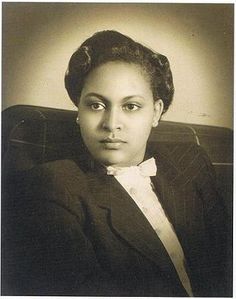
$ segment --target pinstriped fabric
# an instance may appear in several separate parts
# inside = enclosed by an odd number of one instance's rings
[[[173,146],[169,144],[158,147],[158,157],[159,165],[156,166],[164,176],[164,180],[162,180],[162,203],[174,226],[178,237],[184,249],[193,281],[197,282],[193,288],[194,294],[198,293],[197,289],[201,284],[203,293],[211,292],[213,294],[220,294],[224,287],[224,280],[226,276],[224,273],[222,264],[225,260],[225,249],[227,241],[225,235],[227,234],[225,224],[225,207],[216,189],[215,174],[214,169],[206,153],[200,146],[189,144]],[[208,290],[203,288],[208,284]],[[156,178],[156,183],[160,179]]]

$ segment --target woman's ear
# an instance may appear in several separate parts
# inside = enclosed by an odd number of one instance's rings
[[[158,124],[163,111],[164,105],[163,101],[160,99],[159,99],[154,102],[154,113],[152,126],[155,127],[157,127]]]

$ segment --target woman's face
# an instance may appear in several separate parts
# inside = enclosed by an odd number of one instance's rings
[[[107,166],[111,165],[116,166],[127,166],[136,165],[143,161],[147,142],[152,127],[157,125],[163,108],[163,102],[160,100],[154,102],[151,88],[148,80],[138,65],[121,62],[108,62],[98,67],[91,71],[86,79],[81,95],[78,110],[78,114],[82,137],[89,151],[96,160]]]

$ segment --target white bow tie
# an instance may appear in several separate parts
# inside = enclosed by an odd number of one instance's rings
[[[149,159],[143,162],[137,166],[123,167],[118,167],[108,166],[107,169],[107,175],[111,175],[115,176],[123,174],[132,174],[137,173],[135,174],[140,174],[145,177],[155,176],[156,174],[157,169],[154,157]]]

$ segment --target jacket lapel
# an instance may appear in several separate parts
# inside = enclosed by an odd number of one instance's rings
[[[176,181],[181,182],[182,174],[176,166],[175,162],[173,157],[169,156],[166,149],[159,149],[158,155],[156,158],[157,170],[157,174],[155,177],[151,177],[152,182],[155,188],[156,193],[161,204],[167,216],[172,224],[177,231],[179,222],[179,220],[185,215],[183,214],[184,210],[181,206],[183,201],[184,194],[176,183]],[[175,212],[178,211],[178,213]]]
[[[173,283],[181,285],[178,276],[169,256],[162,243],[149,223],[133,200],[113,176],[108,176],[100,173],[99,175],[90,172],[88,180],[91,192],[96,199],[96,204],[101,208],[105,208],[110,210],[110,220],[109,225],[111,225],[114,230],[134,248],[147,258],[157,265],[173,282]],[[160,189],[164,190],[160,180]]]
[[[185,193],[181,188],[183,181],[182,174],[174,165],[173,160],[169,159],[170,158],[166,159],[166,156],[160,155],[158,161],[156,158],[157,164],[157,169],[158,169],[156,177],[152,177],[152,181],[156,191],[159,200],[171,224],[172,224],[176,234],[181,244],[185,257],[188,256],[189,246],[189,237],[186,229],[188,225],[187,221],[187,217],[191,218],[192,209],[187,208],[185,201],[188,199],[188,202],[191,202],[191,198],[189,193]],[[187,260],[185,265],[189,278],[191,278],[191,272],[188,265]]]

